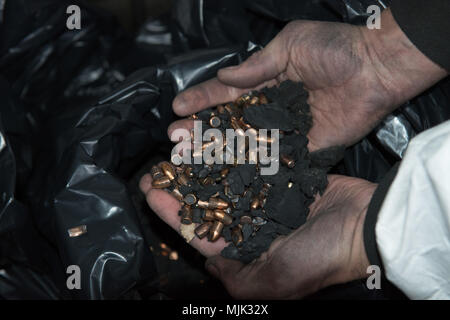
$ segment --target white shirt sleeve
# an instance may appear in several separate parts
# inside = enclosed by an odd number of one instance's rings
[[[396,177],[389,190],[381,208],[375,230],[378,249],[382,260],[387,278],[406,294],[410,299],[450,299],[450,120],[440,125],[424,132],[413,139],[407,150]]]

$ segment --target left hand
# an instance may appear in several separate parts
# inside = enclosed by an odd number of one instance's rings
[[[329,185],[322,196],[318,196],[310,208],[310,212],[307,222],[289,235],[277,238],[266,252],[246,266],[238,261],[226,259],[220,256],[220,251],[227,245],[222,238],[213,243],[195,238],[190,244],[208,258],[206,265],[207,270],[221,280],[231,295],[238,299],[292,299],[304,297],[330,285],[347,282],[366,277],[369,264],[363,242],[363,225],[368,205],[377,185],[361,179],[339,176],[329,176]],[[149,205],[162,219],[176,230],[180,228],[180,219],[177,214],[180,208],[179,202],[165,191],[152,189],[150,175],[144,175],[139,186],[145,194]]]

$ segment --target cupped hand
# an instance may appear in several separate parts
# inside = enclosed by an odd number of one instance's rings
[[[220,251],[227,245],[222,239],[213,243],[196,238],[189,243],[207,258],[206,267],[214,276],[220,279],[233,297],[240,299],[289,299],[300,298],[327,286],[346,282],[364,277],[369,264],[363,244],[363,224],[368,205],[377,185],[364,180],[342,176],[329,176],[329,185],[322,196],[318,196],[311,206],[307,222],[288,236],[277,238],[266,252],[248,265],[244,265],[238,261],[226,259],[220,256]],[[145,175],[140,182],[140,188],[145,194],[149,205],[163,220],[176,230],[180,228],[180,219],[178,213],[180,206],[179,202],[165,191],[151,188],[151,175]]]
[[[385,85],[367,49],[367,41],[359,27],[338,23],[303,21],[295,21],[288,24],[264,49],[254,54],[241,65],[219,70],[217,77],[186,90],[177,96],[173,104],[174,111],[180,116],[187,116],[203,109],[234,100],[250,90],[276,85],[285,80],[302,81],[309,92],[309,102],[313,119],[313,126],[309,134],[309,150],[314,150],[335,145],[350,145],[356,142],[371,130],[389,111],[389,106],[393,104],[392,91]],[[169,134],[179,127],[190,127],[188,121],[182,120],[173,124],[169,129]]]

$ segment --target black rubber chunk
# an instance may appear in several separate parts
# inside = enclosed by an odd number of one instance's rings
[[[287,113],[282,110],[277,103],[271,103],[271,104],[259,106],[252,106],[244,109],[244,117],[247,122],[251,125],[256,128],[273,129],[277,129],[285,131],[291,131],[294,129],[293,118]]]
[[[294,184],[290,189],[287,186],[278,188],[273,186],[269,192],[265,209],[266,213],[270,218],[290,228],[297,228],[306,221],[306,208],[304,207],[305,197],[300,191],[298,184]]]

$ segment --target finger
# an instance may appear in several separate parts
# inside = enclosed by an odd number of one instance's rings
[[[190,138],[190,132],[194,127],[194,120],[190,119],[181,119],[183,120],[178,120],[170,124],[168,128],[168,135],[172,142],[178,142],[180,141],[179,136],[173,136],[173,133],[178,129],[186,129],[187,131],[183,136],[183,138]]]
[[[218,79],[225,84],[228,85],[240,88],[247,88],[257,86],[267,81],[275,79],[285,70],[287,61],[286,56],[287,50],[282,50],[279,39],[275,38],[269,45],[262,50],[255,53],[243,63],[239,65],[226,68],[219,70],[218,75]]]
[[[233,101],[242,95],[253,90],[258,90],[264,87],[268,87],[276,85],[278,82],[277,78],[264,82],[262,82],[254,86],[250,87],[237,88],[237,87],[227,85],[221,82],[216,78],[214,78],[192,87],[180,93],[174,100],[173,105],[173,109],[176,114],[180,116],[187,116],[207,108],[232,101]]]
[[[206,108],[231,101],[236,99],[243,94],[249,91],[249,89],[241,89],[225,85],[216,78],[214,78],[186,90],[179,94],[175,99],[173,103],[173,109],[176,114],[180,116],[186,116],[197,112]]]
[[[147,174],[142,177],[140,184],[140,188],[146,195],[146,200],[150,207],[162,220],[179,233],[180,233],[181,221],[178,213],[181,208],[180,202],[166,191],[152,188],[151,185],[152,180],[151,175]],[[219,254],[226,245],[223,237],[215,242],[209,242],[206,238],[202,239],[196,237],[189,243],[203,255],[207,257]]]

